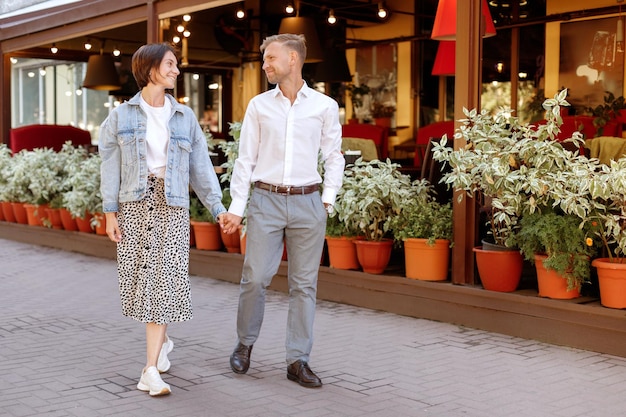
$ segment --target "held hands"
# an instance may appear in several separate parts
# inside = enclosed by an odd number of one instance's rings
[[[111,212],[107,212],[109,213],[105,213],[106,221],[106,231],[107,235],[111,241],[118,243],[121,241],[122,237],[119,227],[117,219],[117,213]]]
[[[217,218],[221,228],[227,234],[231,234],[237,231],[238,227],[241,223],[242,217],[233,214],[228,212],[220,213]]]

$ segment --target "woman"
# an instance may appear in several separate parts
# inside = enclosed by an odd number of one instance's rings
[[[153,396],[170,394],[171,390],[159,374],[168,370],[170,365],[167,355],[173,348],[173,342],[166,335],[167,323],[185,321],[193,318],[188,271],[189,255],[189,184],[219,223],[225,209],[221,202],[221,189],[209,156],[205,137],[191,108],[180,104],[166,91],[174,88],[179,73],[175,51],[171,44],[147,44],[139,48],[132,57],[132,71],[140,90],[133,98],[114,109],[101,126],[99,144],[101,159],[101,188],[107,235],[116,243],[120,294],[123,315],[145,323],[147,359],[137,387]]]

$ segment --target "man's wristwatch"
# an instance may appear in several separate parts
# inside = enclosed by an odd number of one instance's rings
[[[332,214],[334,210],[334,206],[330,204],[326,204],[325,207],[326,210],[328,214]]]

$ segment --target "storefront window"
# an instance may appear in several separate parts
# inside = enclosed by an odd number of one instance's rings
[[[96,141],[99,127],[101,123],[107,116],[111,107],[115,105],[114,98],[106,91],[87,90],[81,87],[82,82],[86,68],[86,64],[81,62],[71,62],[37,59],[16,59],[12,64],[11,90],[12,102],[12,127],[34,124],[48,124],[71,125],[90,131],[93,140]]]

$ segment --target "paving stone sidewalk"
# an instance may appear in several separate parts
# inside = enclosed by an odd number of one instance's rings
[[[310,365],[324,381],[322,389],[307,389],[287,380],[284,347],[287,297],[282,293],[270,292],[262,332],[253,352],[251,369],[247,375],[236,375],[229,370],[228,357],[235,344],[235,321],[238,285],[207,278],[192,277],[194,320],[170,326],[169,334],[175,343],[171,370],[163,377],[174,389],[170,396],[153,398],[135,388],[144,360],[144,326],[120,315],[115,261],[0,239],[0,416],[205,416],[228,417],[398,416],[485,417],[499,416],[613,417],[626,415],[626,359],[597,353],[561,347],[452,325],[320,301],[316,318],[316,339]]]

